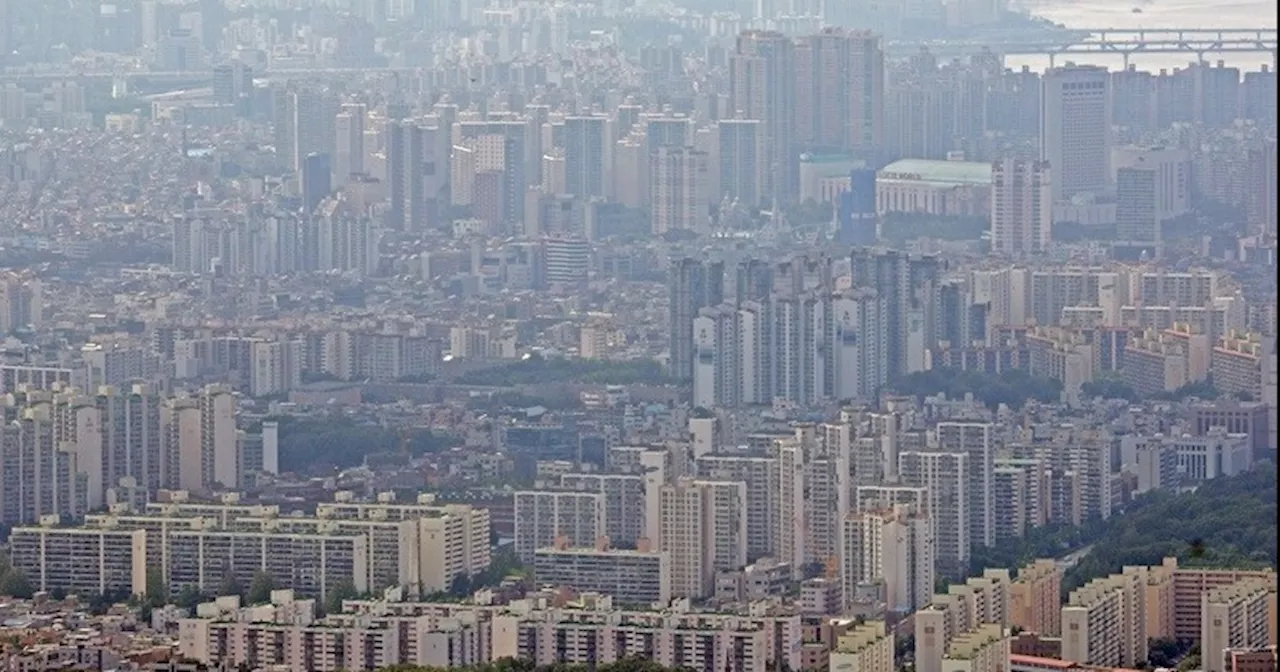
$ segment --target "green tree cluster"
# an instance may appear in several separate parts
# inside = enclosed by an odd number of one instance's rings
[[[1223,567],[1275,567],[1277,563],[1277,533],[1275,524],[1277,508],[1276,474],[1273,470],[1259,469],[1239,475],[1206,481],[1193,491],[1177,493],[1161,489],[1136,498],[1123,513],[1104,520],[1094,519],[1081,526],[1051,525],[1032,529],[1021,539],[1003,540],[994,547],[974,549],[971,556],[971,573],[978,574],[985,567],[1016,569],[1036,559],[1060,557],[1076,549],[1091,546],[1090,552],[1066,573],[1062,588],[1067,593],[1092,579],[1121,571],[1125,565],[1157,565],[1166,557],[1177,557],[1184,566]]]
[[[1126,565],[1158,565],[1164,557],[1177,557],[1186,566],[1249,568],[1277,566],[1277,483],[1275,470],[1258,469],[1239,475],[1208,480],[1193,491],[1175,494],[1160,490],[1143,499],[1142,506],[1109,520],[1090,551],[1065,577],[1064,588],[1076,588],[1093,578],[1120,571]]]
[[[1007,370],[997,375],[974,371],[938,368],[910,374],[891,384],[890,388],[900,394],[913,395],[922,401],[924,397],[945,393],[949,399],[963,398],[966,393],[972,393],[975,399],[992,409],[996,408],[1002,403],[1015,410],[1020,409],[1029,398],[1045,402],[1057,402],[1063,388],[1059,380],[1034,377],[1022,369]]]
[[[279,457],[281,470],[285,472],[305,473],[335,468],[348,468],[360,465],[367,456],[396,453],[400,450],[401,436],[398,429],[365,422],[360,422],[344,416],[330,415],[321,417],[278,416],[271,418],[279,423]],[[409,431],[409,453],[415,456],[442,451],[455,444],[451,437],[422,428],[414,428]]]
[[[0,595],[25,599],[32,597],[35,591],[33,586],[24,572],[12,566],[10,556],[0,553]]]
[[[495,367],[477,370],[464,374],[456,380],[457,384],[500,387],[520,385],[533,385],[562,382],[571,382],[591,384],[667,384],[672,382],[657,362],[652,360],[636,360],[618,361],[593,359],[545,358],[535,355],[520,361]]]
[[[462,574],[457,576],[448,590],[428,597],[428,601],[459,601],[471,597],[477,590],[496,587],[509,577],[527,578],[532,574],[520,561],[513,549],[508,547],[497,552],[492,556],[490,566],[482,572],[474,576]]]

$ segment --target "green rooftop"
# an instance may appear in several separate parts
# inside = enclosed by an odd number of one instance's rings
[[[989,186],[992,182],[992,171],[991,164],[983,162],[953,161],[917,159],[905,159],[889,164],[877,173],[877,180],[901,180],[923,182],[941,186],[963,186],[970,185]]]

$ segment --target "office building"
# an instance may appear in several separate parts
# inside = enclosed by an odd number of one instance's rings
[[[312,216],[320,202],[332,192],[332,168],[329,154],[311,153],[304,158],[301,171],[301,193],[304,216]]]
[[[1051,167],[1045,162],[1007,158],[992,163],[991,247],[993,252],[1014,256],[1043,254],[1051,243],[1052,207]]]
[[[849,189],[840,194],[837,209],[837,216],[839,224],[837,239],[842,245],[854,246],[863,245],[874,245],[879,234],[878,203],[880,189],[876,171],[865,168],[851,170],[849,178]]]
[[[567,284],[574,285],[586,282],[590,268],[590,244],[585,238],[549,238],[543,242],[543,256],[545,264],[545,281],[550,284]]]
[[[1054,202],[1061,202],[1083,193],[1101,194],[1109,187],[1110,135],[1110,114],[1109,75],[1104,67],[1074,65],[1051,69],[1042,79],[1041,112],[1041,161],[1047,162],[1053,172],[1052,193]]]
[[[1164,222],[1187,214],[1190,210],[1191,174],[1191,157],[1187,150],[1174,148],[1126,146],[1113,149],[1111,155],[1111,167],[1117,195],[1116,216],[1116,246],[1135,250],[1152,249],[1159,252],[1163,244],[1162,230]]]

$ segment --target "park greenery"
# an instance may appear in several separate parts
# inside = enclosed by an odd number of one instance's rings
[[[1039,558],[1055,558],[1089,546],[1089,552],[1064,575],[1063,592],[1068,592],[1092,579],[1121,571],[1125,565],[1157,565],[1166,557],[1176,557],[1182,566],[1250,568],[1277,566],[1277,533],[1275,523],[1277,508],[1277,476],[1272,469],[1258,469],[1240,475],[1209,480],[1188,491],[1157,490],[1135,497],[1124,513],[1105,520],[1091,520],[1080,526],[1053,525],[1036,528],[1020,539],[1003,540],[994,547],[973,549],[970,570],[977,575],[985,567],[1018,568]]]
[[[525,359],[507,364],[468,372],[457,379],[456,383],[464,385],[500,387],[520,385],[535,385],[551,383],[615,384],[644,384],[663,385],[671,382],[659,363],[652,360],[635,360],[617,361],[597,359],[570,359],[532,355]]]
[[[1014,410],[1020,409],[1029,398],[1048,403],[1059,401],[1063,385],[1058,380],[1035,377],[1020,369],[1009,370],[998,374],[941,368],[908,374],[889,386],[895,393],[915,396],[921,403],[925,397],[945,393],[949,399],[962,399],[966,394],[972,393],[975,399],[994,410],[1002,403]]]
[[[436,453],[455,445],[449,436],[423,428],[408,428],[403,438],[400,429],[356,420],[342,415],[327,415],[319,417],[279,416],[267,419],[279,422],[279,455],[280,469],[287,473],[317,473],[336,468],[340,469],[358,466],[370,457],[399,453],[404,439],[410,456]]]
[[[1136,390],[1114,376],[1107,376],[1085,383],[1081,387],[1081,394],[1091,398],[1120,399],[1133,402],[1143,399]],[[1218,397],[1219,393],[1210,377],[1205,380],[1188,383],[1172,391],[1161,392],[1147,397],[1154,401],[1180,401],[1191,398],[1210,400]]]

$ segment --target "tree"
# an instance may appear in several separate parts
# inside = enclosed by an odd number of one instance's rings
[[[270,573],[260,570],[254,573],[248,592],[247,598],[248,604],[261,604],[270,602],[271,594],[276,588],[276,583],[274,578]]]
[[[148,567],[146,574],[146,596],[147,600],[156,604],[165,604],[169,596],[169,588],[163,574],[162,570],[157,567]]]
[[[189,611],[194,610],[196,606],[206,601],[206,596],[202,594],[198,588],[192,585],[187,585],[182,588],[174,599],[174,604]]]
[[[232,572],[227,571],[224,576],[218,587],[218,596],[245,596],[244,588],[237,577]]]
[[[360,595],[354,584],[351,580],[345,578],[328,587],[325,597],[324,604],[324,609],[325,613],[332,614],[341,613],[343,601],[355,599]]]
[[[28,599],[34,595],[34,588],[23,571],[15,569],[12,569],[4,574],[0,579],[0,594],[17,598]]]

